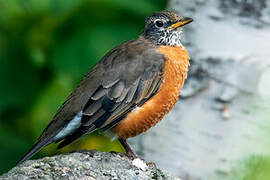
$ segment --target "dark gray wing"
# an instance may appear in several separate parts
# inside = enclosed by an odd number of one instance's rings
[[[141,106],[144,102],[153,96],[157,91],[162,81],[162,72],[164,64],[164,57],[153,48],[136,49],[132,43],[127,49],[122,49],[111,54],[109,58],[103,61],[104,68],[106,70],[98,88],[91,96],[83,108],[83,114],[80,128],[79,128],[72,134],[64,138],[59,147],[60,148],[72,142],[84,134],[89,133],[95,130],[101,130],[103,131],[109,129],[115,125],[126,116],[127,113],[137,106]]]

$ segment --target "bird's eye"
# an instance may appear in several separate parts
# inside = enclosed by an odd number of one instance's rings
[[[164,24],[163,21],[159,20],[156,20],[155,23],[156,26],[160,28],[161,26],[162,28]]]

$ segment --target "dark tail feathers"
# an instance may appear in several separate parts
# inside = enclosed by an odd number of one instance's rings
[[[51,142],[51,140],[49,139],[45,140],[41,140],[36,143],[21,159],[15,164],[18,165],[29,159],[33,156],[42,148],[50,144]]]

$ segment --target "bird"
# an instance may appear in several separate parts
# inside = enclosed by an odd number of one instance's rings
[[[40,150],[47,145],[54,143],[59,143],[57,148],[61,148],[75,141],[84,135],[97,131],[100,133],[109,134],[111,138],[118,139],[125,150],[125,154],[129,157],[134,159],[138,157],[127,142],[127,139],[138,135],[146,131],[161,121],[166,114],[171,110],[178,100],[182,88],[188,72],[190,58],[188,53],[181,42],[183,26],[193,21],[193,19],[188,17],[183,17],[173,10],[165,10],[156,12],[146,18],[144,29],[137,39],[126,42],[116,47],[110,51],[95,65],[90,70],[83,79],[58,110],[52,120],[43,131],[34,146],[18,161],[18,165],[29,159]]]

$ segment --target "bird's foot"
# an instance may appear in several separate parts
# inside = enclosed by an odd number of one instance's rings
[[[129,145],[125,139],[119,139],[119,141],[124,148],[126,152],[125,151],[125,155],[130,159],[133,160],[139,157],[136,155],[136,154]]]
[[[111,154],[115,156],[119,156],[123,157],[124,155],[122,153],[114,151],[110,151]]]
[[[125,157],[126,155],[129,159],[133,160],[139,158],[137,159],[141,159],[139,156],[132,151],[128,151],[125,153]]]

